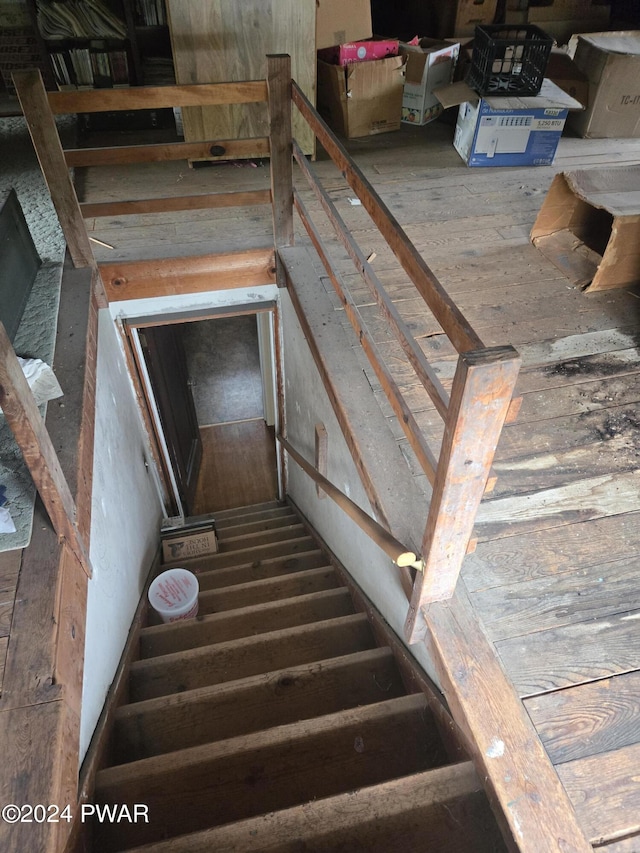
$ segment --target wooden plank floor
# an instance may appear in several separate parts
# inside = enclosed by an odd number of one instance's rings
[[[537,729],[594,845],[616,841],[615,850],[640,850],[640,807],[640,597],[637,591],[640,568],[640,290],[584,294],[574,288],[529,242],[528,233],[556,171],[639,162],[640,142],[562,139],[554,167],[522,169],[467,169],[451,146],[452,126],[437,124],[348,143],[356,160],[487,345],[515,344],[524,359],[517,390],[523,397],[521,416],[504,430],[495,464],[499,485],[483,502],[477,521],[478,550],[466,560],[462,576],[473,605]],[[125,230],[114,219],[91,222],[96,237],[116,246],[123,257],[165,250],[175,240],[194,253],[214,235],[219,249],[258,245],[269,238],[268,212],[235,210],[174,217],[169,244],[159,237],[158,221],[135,221]],[[455,355],[436,323],[392,261],[363,208],[352,203],[353,194],[330,163],[320,160],[316,167],[327,179],[331,196],[364,252],[376,252],[374,266],[445,383],[452,381]],[[426,434],[436,443],[441,430],[425,392],[415,385],[403,354],[373,310],[369,292],[354,279],[339,249],[335,255],[353,285],[353,294]],[[158,164],[139,173],[140,196],[148,195],[155,179],[166,176],[180,195],[196,185],[206,189],[251,186],[268,181],[267,169],[223,167],[192,171],[180,164]],[[135,178],[120,184],[118,170],[110,169],[101,178],[94,169],[83,177],[86,201],[106,187],[112,195],[135,196]],[[429,488],[371,370],[362,364],[416,481],[428,496]],[[96,247],[101,261],[114,252]],[[338,312],[341,305],[324,279]]]

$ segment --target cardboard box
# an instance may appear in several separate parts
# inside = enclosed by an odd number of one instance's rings
[[[587,75],[580,69],[566,52],[553,48],[547,65],[546,76],[550,79],[564,91],[581,103],[585,108],[588,104],[589,90],[589,83]]]
[[[370,0],[316,0],[316,50],[350,42],[367,39],[373,36]]]
[[[460,36],[473,36],[476,25],[492,24],[496,14],[497,0],[430,0],[429,6],[433,11],[436,21],[435,36],[439,38],[448,38]],[[424,5],[424,0],[419,1]]]
[[[569,109],[582,109],[582,105],[549,80],[545,78],[539,95],[524,97],[480,97],[465,83],[457,83],[435,92],[444,107],[460,104],[453,145],[468,166],[523,166],[548,165],[552,164]]]
[[[574,58],[576,66],[587,75],[589,82],[588,106],[584,114],[572,116],[568,125],[580,136],[591,138],[640,138],[640,31],[621,31],[617,32],[595,33],[578,36]]]
[[[318,59],[331,64],[345,65],[351,62],[367,61],[384,58],[388,56],[397,56],[399,52],[399,41],[395,39],[371,39],[332,46],[318,51]]]
[[[162,550],[163,562],[168,563],[216,553],[218,549],[215,530],[210,528],[162,536]]]
[[[640,278],[640,166],[600,168],[558,174],[554,179],[541,208],[531,233],[531,241],[578,287],[589,290],[601,290],[638,284]]]
[[[529,0],[528,19],[530,23],[540,23],[546,21],[556,21],[572,19],[599,18],[604,24],[608,23],[610,12],[610,4],[601,0],[554,0],[550,3],[542,3],[537,0]]]
[[[454,70],[460,49],[460,44],[422,38],[417,46],[402,44],[400,48],[402,54],[407,57],[402,105],[402,121],[413,125],[423,125],[437,118],[444,109],[434,94],[433,90],[452,82]]]
[[[399,130],[401,117],[405,56],[397,56],[378,60],[352,63],[345,66],[338,66],[318,61],[317,93],[318,110],[332,128],[339,134],[347,138],[354,138]]]

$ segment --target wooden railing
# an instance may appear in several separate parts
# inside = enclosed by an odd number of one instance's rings
[[[274,281],[286,287],[285,265],[279,251],[294,244],[294,209],[303,224],[414,453],[431,484],[432,492],[420,554],[425,570],[416,574],[406,625],[406,637],[411,643],[420,638],[423,628],[418,617],[423,605],[452,596],[464,557],[469,548],[478,505],[491,479],[491,465],[501,430],[507,416],[521,359],[512,347],[486,347],[361,171],[291,77],[289,56],[268,57],[267,80],[228,84],[159,87],[46,94],[37,71],[16,75],[17,89],[75,265],[95,267],[105,300],[148,297],[174,292],[190,292]],[[85,217],[258,204],[272,204],[274,244],[261,250],[184,258],[96,264],[84,222]],[[252,102],[267,102],[270,121],[270,136],[251,140],[228,140],[62,151],[53,114]],[[459,355],[450,392],[443,385],[321,183],[316,170],[292,136],[292,106],[300,112],[361,203]],[[222,159],[239,156],[250,149],[270,155],[271,189],[174,197],[79,204],[69,173],[69,167],[206,157]],[[444,435],[438,453],[430,447],[349,291],[331,259],[330,252],[293,178],[294,161],[384,316],[444,424]]]
[[[331,223],[337,237],[372,294],[444,424],[444,435],[438,456],[432,452],[388,366],[384,362],[343,279],[333,263],[328,248],[313,220],[300,192],[293,188],[294,204],[384,392],[433,489],[422,544],[423,572],[417,573],[404,632],[409,643],[419,640],[425,631],[420,611],[426,604],[451,597],[470,542],[477,509],[486,488],[497,443],[510,406],[520,363],[519,354],[510,346],[487,348],[483,343],[356,164],[294,81],[291,99],[358,198],[459,355],[450,395],[444,388],[419,345],[404,322],[370,263],[352,236],[313,168],[293,138],[291,142],[293,156],[313,193]]]

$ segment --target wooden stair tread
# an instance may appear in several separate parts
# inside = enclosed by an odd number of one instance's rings
[[[316,568],[251,582],[232,585],[228,587],[203,591],[199,596],[199,613],[203,615],[282,599],[340,586],[340,582],[333,567],[324,565]]]
[[[232,551],[237,550],[240,545],[244,547],[253,547],[298,538],[302,536],[306,533],[306,528],[299,522],[289,524],[283,527],[270,528],[265,530],[260,530],[245,534],[224,536],[218,540],[219,553],[224,554],[228,551]]]
[[[232,737],[402,695],[405,691],[390,648],[382,647],[363,651],[184,692],[122,706],[115,713],[116,760],[120,763],[216,740]]]
[[[302,595],[201,616],[191,619],[144,628],[140,634],[140,659],[181,651],[203,645],[209,645],[333,618],[353,613],[353,605],[348,588],[339,587]]]
[[[326,557],[320,549],[314,549],[291,555],[287,554],[259,561],[243,563],[243,564],[219,568],[208,571],[197,571],[201,591],[242,583],[254,582],[258,580],[320,567],[328,565]]]
[[[351,853],[427,853],[502,853],[506,850],[471,762],[463,762],[410,775],[252,818],[129,850],[125,853],[201,853],[223,850],[227,853],[298,853],[302,850],[325,853],[341,850]]]
[[[288,516],[296,513],[289,504],[282,504],[269,509],[258,510],[234,516],[221,517],[218,513],[213,513],[217,530],[223,530],[230,526],[263,520],[267,521],[273,519],[283,516]]]
[[[365,613],[346,616],[232,641],[197,648],[133,662],[130,671],[130,698],[137,701],[266,672],[289,666],[321,660],[373,647],[374,643],[371,630]]]
[[[222,520],[239,517],[243,516],[281,508],[290,506],[286,503],[274,500],[273,500],[223,510],[219,510],[214,513],[216,523]]]
[[[223,526],[216,529],[218,540],[223,542],[231,538],[238,538],[269,530],[295,526],[298,521],[297,517],[290,511],[287,515],[282,515],[267,519],[254,520],[237,524]]]
[[[149,808],[149,824],[105,825],[100,827],[102,849],[111,851],[110,839],[116,836],[118,844],[159,839],[288,807],[305,800],[328,796],[443,764],[446,758],[422,694],[413,694],[271,729],[109,768],[98,772],[96,782],[96,800],[102,803],[146,803]]]
[[[211,555],[193,558],[179,562],[170,562],[163,565],[163,570],[175,566],[186,566],[191,569],[195,567],[202,571],[213,570],[220,567],[226,568],[237,565],[249,564],[276,557],[287,556],[292,556],[299,552],[305,552],[316,549],[317,545],[311,536],[306,534],[294,538],[261,545],[253,545],[249,547],[241,547],[223,552],[219,552]]]

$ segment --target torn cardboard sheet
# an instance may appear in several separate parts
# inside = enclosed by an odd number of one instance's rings
[[[560,173],[554,178],[530,234],[533,244],[566,275],[573,283],[586,290],[598,290],[629,286],[640,282],[640,166],[631,166]]]

